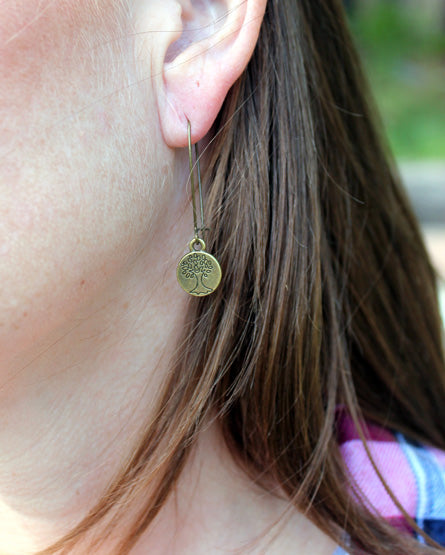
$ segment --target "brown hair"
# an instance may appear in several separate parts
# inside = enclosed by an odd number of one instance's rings
[[[445,374],[441,325],[437,304],[435,274],[429,262],[417,224],[376,131],[359,64],[345,24],[340,0],[269,0],[257,47],[246,71],[230,91],[215,124],[207,160],[208,207],[213,224],[208,239],[209,250],[219,257],[225,277],[215,295],[191,302],[187,336],[154,418],[114,484],[80,525],[45,553],[68,550],[96,524],[114,522],[121,517],[117,505],[130,507],[140,491],[151,491],[117,553],[127,553],[159,511],[180,473],[200,429],[215,409],[233,455],[254,479],[263,476],[264,487],[277,486],[322,529],[339,542],[345,529],[354,546],[372,554],[436,552],[397,532],[362,505],[349,502],[354,486],[345,470],[336,440],[336,406],[343,405],[359,427],[363,416],[423,442],[445,448]]]

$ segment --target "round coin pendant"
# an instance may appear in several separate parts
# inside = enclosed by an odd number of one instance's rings
[[[199,238],[195,238],[189,243],[190,252],[184,255],[181,259],[177,267],[177,279],[181,287],[188,293],[194,296],[205,296],[214,292],[218,286],[221,280],[221,269],[219,264],[215,257],[205,251],[205,244],[203,240]],[[196,246],[201,247],[196,251]]]

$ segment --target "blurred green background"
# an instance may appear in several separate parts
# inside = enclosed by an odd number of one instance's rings
[[[445,0],[351,0],[345,2],[354,36],[363,60],[379,108],[383,119],[392,149],[397,158],[410,159],[445,159]]]
[[[421,224],[426,244],[439,276],[439,300],[445,326],[445,0],[344,0],[348,15],[351,29],[360,52],[376,103],[381,115],[390,146],[396,158],[402,178]]]

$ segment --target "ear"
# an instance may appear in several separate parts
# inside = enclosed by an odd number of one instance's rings
[[[162,68],[156,77],[155,83],[158,112],[162,131],[166,144],[171,147],[183,147],[187,145],[187,119],[191,121],[192,143],[197,142],[209,131],[221,107],[227,92],[244,70],[253,52],[258,36],[266,5],[266,0],[165,0],[164,10],[169,6],[168,25],[173,31],[159,39],[163,46],[163,52],[158,49],[157,55],[163,55]]]

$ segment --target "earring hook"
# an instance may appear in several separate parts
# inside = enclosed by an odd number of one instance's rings
[[[199,199],[200,203],[200,210],[201,224],[198,228],[196,205],[195,194],[194,169],[191,138],[191,124],[187,117],[187,129],[188,139],[189,157],[190,175],[191,191],[195,238],[199,239],[199,231],[201,231],[201,236],[205,228],[204,223],[203,194],[202,196],[202,185],[200,169],[200,160],[197,142],[195,145],[195,158],[196,160],[195,165],[197,170]]]

